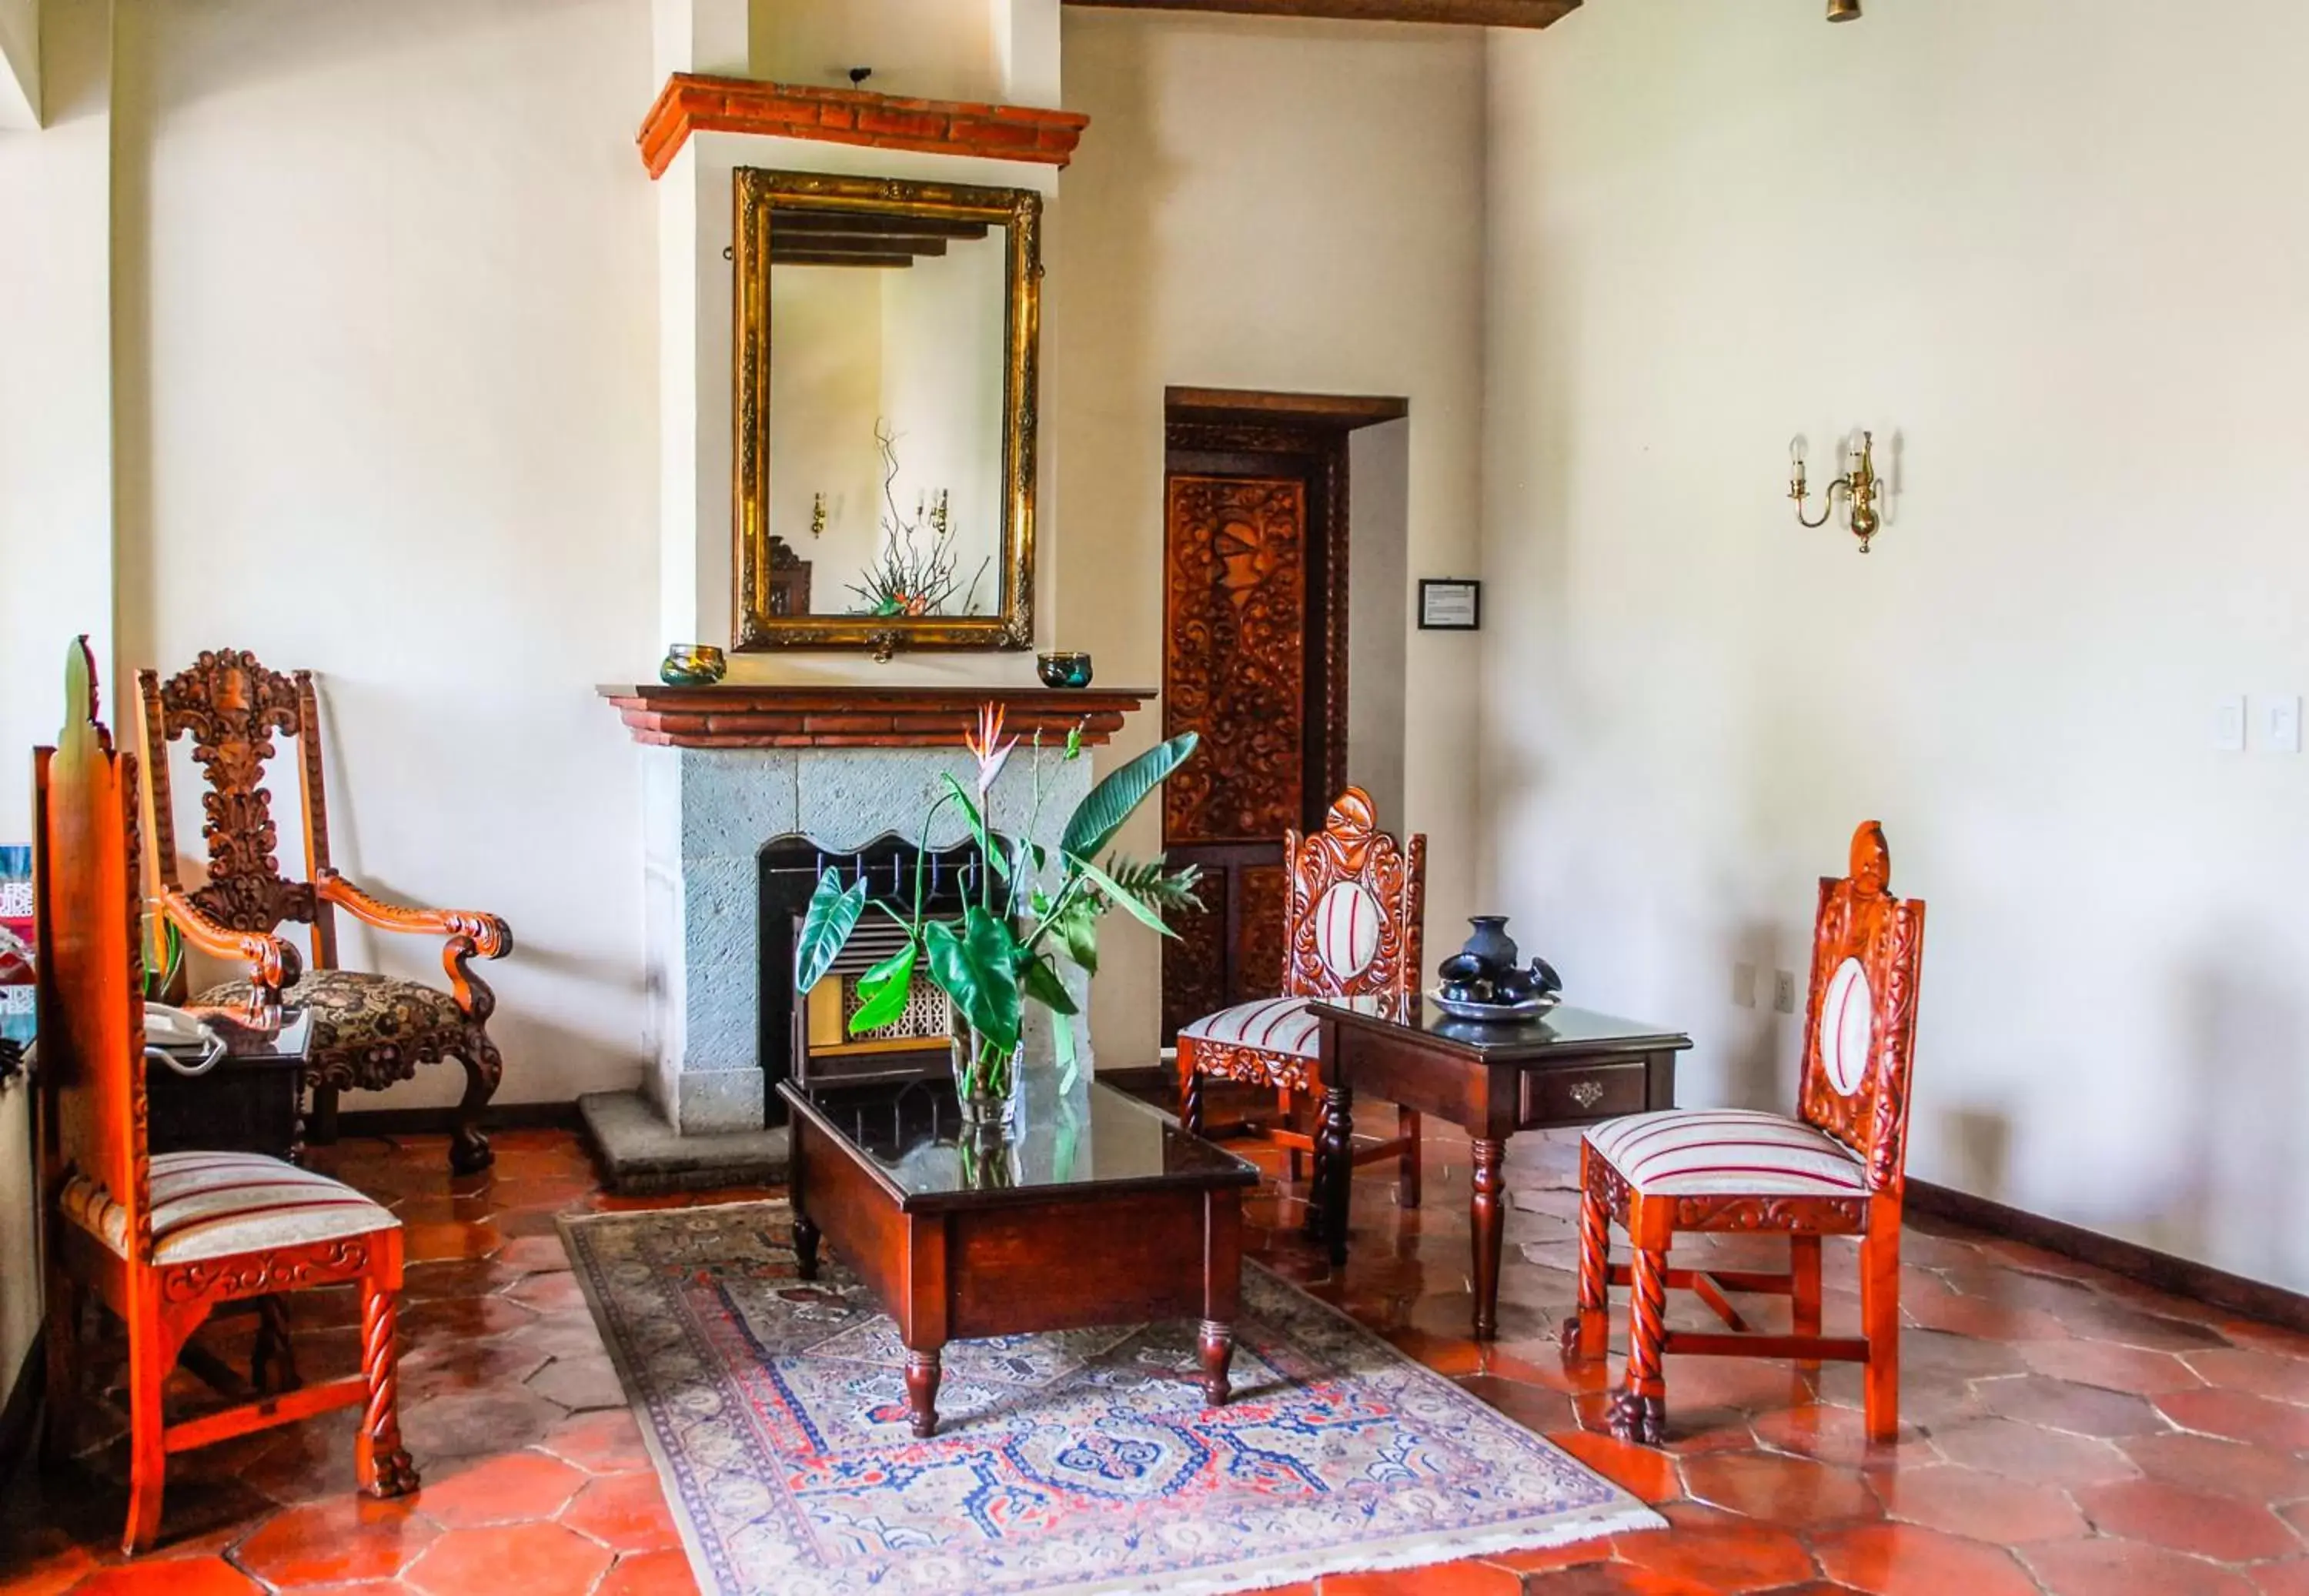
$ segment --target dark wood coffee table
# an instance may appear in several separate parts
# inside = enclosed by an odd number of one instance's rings
[[[1241,1195],[1258,1179],[1256,1167],[1180,1129],[1165,1115],[1094,1082],[1080,1125],[1028,1124],[990,1156],[965,1157],[952,1083],[946,1080],[805,1091],[784,1081],[777,1088],[790,1109],[790,1182],[801,1278],[816,1279],[821,1235],[859,1274],[895,1322],[907,1353],[905,1377],[914,1435],[934,1434],[941,1348],[949,1340],[1187,1318],[1197,1318],[1203,1394],[1215,1406],[1225,1402],[1240,1289]]]
[[[1316,1002],[1326,1100],[1317,1152],[1317,1192],[1333,1264],[1345,1262],[1351,1164],[1337,1152],[1352,1145],[1352,1100],[1359,1088],[1394,1104],[1461,1125],[1473,1143],[1471,1208],[1475,1340],[1494,1337],[1501,1239],[1500,1174],[1506,1143],[1516,1131],[1576,1126],[1673,1106],[1675,1056],[1692,1043],[1681,1032],[1567,1006],[1557,1007],[1541,1020],[1513,1025],[1478,1025],[1447,1018],[1428,1003],[1415,1004],[1408,1023]]]

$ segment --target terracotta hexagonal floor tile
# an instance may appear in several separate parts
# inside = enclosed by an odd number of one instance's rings
[[[1715,1454],[1685,1461],[1683,1473],[1687,1492],[1696,1499],[1766,1523],[1801,1529],[1881,1517],[1881,1507],[1857,1469],[1774,1454],[1751,1452]]]
[[[2304,1543],[2284,1522],[2260,1503],[2186,1488],[2159,1480],[2147,1479],[2080,1489],[2077,1499],[2104,1534],[2231,1563],[2299,1555]]]
[[[1624,1443],[1604,1434],[1585,1430],[1550,1431],[1548,1440],[1643,1501],[1655,1504],[1672,1500],[1684,1494],[1675,1458],[1665,1453]]]
[[[2309,1498],[2309,1464],[2288,1454],[2234,1441],[2178,1432],[2121,1439],[2119,1448],[2147,1475],[2190,1488],[2278,1505]]]
[[[2169,1428],[2165,1420],[2144,1397],[2037,1375],[1983,1381],[1975,1391],[1989,1411],[2020,1421],[2073,1434],[2106,1437],[2155,1434]]]
[[[401,1418],[405,1438],[422,1463],[440,1459],[489,1454],[532,1446],[566,1416],[566,1410],[523,1387],[448,1393],[404,1405]]]
[[[442,1464],[424,1484],[417,1501],[421,1511],[445,1526],[457,1528],[552,1518],[587,1482],[589,1476],[572,1464],[537,1451],[509,1453],[467,1464]]]
[[[95,1557],[86,1548],[74,1544],[52,1550],[20,1547],[11,1542],[0,1542],[0,1563],[7,1570],[0,1574],[0,1596],[62,1596],[98,1566]]]
[[[595,1475],[625,1473],[652,1467],[638,1422],[629,1410],[588,1411],[574,1415],[551,1428],[540,1444],[542,1449]]]
[[[2173,1392],[2156,1398],[2158,1409],[2182,1428],[2287,1451],[2309,1447],[2309,1408],[2250,1393],[2217,1389]]]
[[[620,1551],[639,1552],[679,1548],[679,1532],[654,1472],[639,1472],[593,1480],[560,1513],[559,1521]]]
[[[2034,1371],[2063,1380],[2118,1391],[2148,1395],[2200,1388],[2207,1383],[2180,1356],[2172,1352],[2144,1350],[2097,1341],[2031,1342],[2018,1349]]]
[[[558,1357],[531,1376],[526,1383],[532,1390],[572,1411],[625,1408],[627,1399],[607,1354]]]
[[[585,1307],[584,1298],[574,1274],[567,1271],[532,1273],[505,1293],[515,1301],[540,1311],[550,1311]]]
[[[496,1261],[508,1267],[528,1272],[567,1272],[572,1266],[557,1230],[544,1233],[521,1236],[506,1241],[494,1255]]]
[[[73,1589],[94,1596],[261,1596],[264,1587],[218,1557],[154,1558],[98,1569]]]
[[[504,1246],[504,1238],[494,1221],[463,1222],[412,1222],[402,1227],[405,1258],[413,1263],[489,1257]]]
[[[2184,1360],[2210,1385],[2226,1389],[2239,1390],[2290,1402],[2309,1403],[2309,1360],[2255,1348],[2234,1346],[2194,1350],[2180,1354]]]
[[[1979,1540],[2004,1545],[2079,1537],[2089,1532],[2085,1517],[2064,1493],[2052,1486],[2004,1477],[1958,1464],[1890,1470],[1874,1478],[1874,1487],[1890,1517]]]
[[[421,1555],[405,1575],[405,1583],[430,1596],[502,1596],[514,1592],[587,1592],[613,1561],[610,1551],[558,1523],[531,1523],[506,1527],[448,1531]]]
[[[1638,1531],[1613,1538],[1613,1545],[1621,1559],[1631,1565],[1697,1583],[1712,1591],[1728,1593],[1774,1591],[1815,1574],[1813,1560],[1794,1535],[1749,1522],[1735,1515],[1683,1504],[1667,1509],[1671,1526],[1665,1531]]]
[[[2015,1479],[2064,1487],[2140,1477],[2140,1470],[2114,1443],[2097,1438],[2071,1436],[2001,1418],[1988,1418],[1973,1421],[1936,1434],[1932,1444],[1949,1461]]]
[[[1812,1547],[1829,1578],[1873,1596],[2037,1596],[2036,1584],[2008,1551],[1914,1525],[1883,1524],[1837,1531],[1819,1538]]]
[[[2099,1304],[2065,1315],[2063,1321],[2075,1336],[2144,1349],[2179,1351],[2227,1345],[2225,1336],[2209,1325],[2171,1315],[2148,1312],[2111,1302]],[[2185,1310],[2187,1305],[2174,1302],[2176,1312]]]
[[[273,1585],[287,1587],[393,1577],[402,1573],[439,1534],[438,1527],[415,1511],[414,1497],[381,1502],[357,1496],[336,1497],[282,1510],[237,1547],[233,1555],[241,1566]]]
[[[685,1553],[676,1550],[634,1554],[621,1557],[595,1589],[592,1596],[696,1596],[697,1588]]]
[[[1461,1387],[1525,1428],[1540,1433],[1569,1428],[1575,1419],[1570,1399],[1562,1393],[1497,1375],[1484,1374],[1460,1376],[1457,1382]]]
[[[2259,1565],[2246,1571],[2261,1596],[2309,1596],[2309,1558],[2296,1558],[2282,1562]]]
[[[1546,1596],[1717,1596],[1712,1587],[1686,1578],[1625,1564],[1611,1563],[1577,1566],[1535,1578],[1527,1588],[1544,1591]],[[1319,1590],[1327,1594],[1337,1588],[1330,1579],[1319,1583]]]
[[[2200,1559],[2133,1542],[2106,1538],[2028,1549],[2023,1557],[2049,1596],[2253,1596],[2253,1586],[2247,1579]]]
[[[1864,1412],[1854,1409],[1807,1403],[1756,1416],[1750,1427],[1757,1441],[1770,1448],[1837,1464],[1883,1467],[1933,1456],[1930,1444],[1914,1428],[1905,1426],[1894,1443],[1878,1443],[1868,1439]]]

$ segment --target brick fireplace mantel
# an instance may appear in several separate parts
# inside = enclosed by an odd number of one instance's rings
[[[936,153],[1067,165],[1089,119],[1083,114],[1041,108],[949,101],[735,78],[673,73],[647,115],[636,140],[652,178],[662,177],[693,133],[709,131],[805,139]]]
[[[1059,741],[1079,724],[1085,745],[1104,744],[1129,713],[1156,696],[1153,691],[1129,688],[1059,690],[1036,687],[855,686],[722,683],[708,686],[611,684],[597,689],[618,711],[637,743],[696,749],[843,747],[925,748],[962,746],[985,703],[1000,703],[1005,712],[1005,734],[1029,740],[1039,730],[1046,743]]]

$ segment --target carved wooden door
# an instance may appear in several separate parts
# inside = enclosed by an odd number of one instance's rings
[[[1163,686],[1165,735],[1199,731],[1199,754],[1163,786],[1163,844],[1172,861],[1203,867],[1202,912],[1181,917],[1163,951],[1163,1038],[1167,1045],[1181,1024],[1233,1004],[1275,995],[1281,988],[1285,910],[1284,832],[1309,825],[1328,801],[1345,751],[1331,713],[1343,675],[1345,604],[1332,602],[1332,574],[1344,578],[1344,553],[1332,531],[1343,452],[1287,436],[1284,450],[1180,449],[1175,435],[1166,484],[1166,639]]]

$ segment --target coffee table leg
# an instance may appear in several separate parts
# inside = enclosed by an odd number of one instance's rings
[[[1504,1141],[1478,1139],[1472,1141],[1471,1223],[1474,1296],[1474,1338],[1481,1342],[1495,1338],[1498,1286],[1503,1230],[1500,1197]]]
[[[1198,1350],[1204,1393],[1207,1404],[1214,1407],[1224,1405],[1230,1393],[1228,1371],[1233,1347],[1233,1332],[1231,1324],[1205,1319],[1199,1326]]]
[[[820,1231],[805,1210],[809,1133],[800,1115],[796,1116],[790,1134],[788,1186],[793,1215],[792,1241],[797,1258],[797,1274],[805,1282],[817,1280]]]
[[[1230,1393],[1228,1372],[1233,1344],[1233,1324],[1240,1313],[1241,1202],[1239,1187],[1208,1191],[1205,1196],[1204,1303],[1198,1345],[1204,1394],[1209,1406],[1224,1406]]]
[[[908,1350],[904,1376],[911,1412],[911,1431],[916,1438],[930,1438],[935,1434],[937,1424],[936,1398],[941,1376],[940,1350],[937,1348]]]
[[[803,1281],[814,1281],[818,1278],[820,1230],[806,1215],[797,1212],[793,1223],[793,1244],[797,1257],[797,1273]]]
[[[1327,1089],[1322,1134],[1322,1153],[1326,1174],[1322,1201],[1324,1204],[1330,1262],[1336,1267],[1344,1265],[1346,1257],[1353,1171],[1352,1089],[1336,1083]]]

